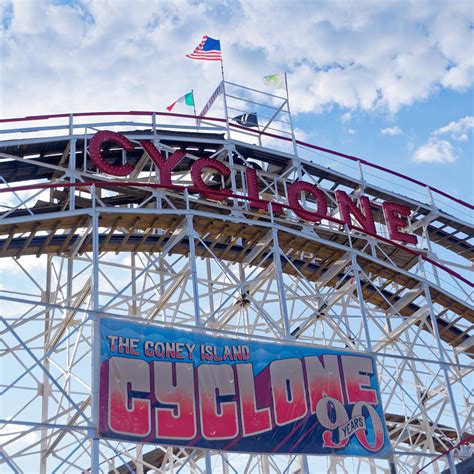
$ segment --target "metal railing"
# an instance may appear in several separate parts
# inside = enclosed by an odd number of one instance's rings
[[[71,133],[76,126],[85,126],[74,124],[74,120],[83,117],[116,116],[147,116],[152,118],[151,123],[147,124],[156,133],[156,117],[183,119],[200,120],[217,125],[221,124],[221,127],[214,127],[222,132],[226,130],[228,125],[231,130],[238,130],[243,133],[257,137],[269,137],[284,142],[291,143],[293,138],[269,132],[256,130],[228,122],[224,118],[199,116],[167,112],[141,111],[113,111],[111,112],[84,112],[69,114],[58,114],[30,116],[15,118],[0,119],[0,124],[19,123],[57,119],[68,119],[67,125],[60,125],[49,127],[41,127],[15,128],[0,130],[0,134],[20,133],[47,130],[53,130],[68,129]],[[430,194],[437,195],[470,210],[474,210],[474,205],[451,195],[435,187],[416,179],[359,157],[343,153],[299,140],[295,140],[297,145],[304,148],[329,154],[371,169],[376,170],[414,185],[424,192],[428,192],[428,199]],[[187,127],[199,130],[211,130],[213,128],[192,126]],[[125,122],[121,125],[140,125],[134,122]],[[116,121],[113,125],[120,125]],[[100,124],[89,124],[91,126]]]

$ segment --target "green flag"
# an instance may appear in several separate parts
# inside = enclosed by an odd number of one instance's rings
[[[177,103],[185,103],[183,104],[193,107],[195,105],[193,93],[192,91],[179,98],[173,103],[167,107],[166,106],[167,110],[171,111],[176,104]]]
[[[265,86],[266,85],[275,88],[282,88],[284,83],[284,78],[283,74],[279,74],[269,75],[263,78]]]

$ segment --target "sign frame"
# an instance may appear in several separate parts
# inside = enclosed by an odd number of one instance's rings
[[[375,357],[371,354],[324,347],[286,340],[269,342],[255,338],[229,337],[228,333],[212,335],[204,328],[177,329],[153,323],[101,316],[99,320],[100,330],[100,386],[99,437],[138,442],[247,453],[327,455],[391,458],[392,449],[385,422],[376,369]]]

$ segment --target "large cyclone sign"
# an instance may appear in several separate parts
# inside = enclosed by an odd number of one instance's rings
[[[142,443],[154,443],[243,452],[327,454],[372,457],[389,457],[391,449],[384,419],[374,360],[370,355],[294,343],[264,342],[210,336],[202,332],[179,330],[103,317],[100,322],[101,355],[100,378],[100,436]]]

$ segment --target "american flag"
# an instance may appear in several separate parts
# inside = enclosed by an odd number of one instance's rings
[[[201,43],[194,49],[193,53],[186,55],[186,57],[193,59],[201,60],[216,61],[222,61],[221,49],[219,40],[214,39],[207,36],[203,36]]]

